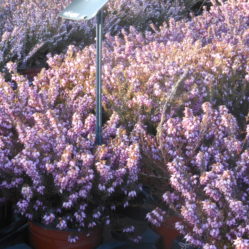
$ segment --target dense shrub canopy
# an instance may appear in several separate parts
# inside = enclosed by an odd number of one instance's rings
[[[183,106],[191,107],[197,114],[201,109],[201,104],[205,101],[209,101],[213,104],[218,105],[225,104],[235,114],[247,115],[249,89],[248,82],[249,59],[248,52],[249,37],[248,28],[248,1],[230,1],[226,4],[213,6],[210,11],[187,22],[183,21],[175,22],[171,20],[169,27],[165,25],[154,33],[147,32],[143,34],[131,27],[129,34],[123,30],[123,38],[107,36],[105,42],[103,54],[103,80],[104,108],[107,113],[114,109],[120,116],[121,120],[129,127],[134,125],[138,121],[142,121],[154,130],[160,119],[160,109],[163,103],[174,89],[176,83],[184,71],[188,70],[188,75],[174,95],[171,101],[168,116],[177,115],[183,111]],[[95,94],[95,46],[91,45],[80,51],[70,52],[63,56],[57,56],[49,59],[48,63],[52,68],[40,77],[41,81],[47,75],[60,83],[65,80],[61,75],[66,75],[73,81],[83,85],[84,92]]]
[[[90,45],[81,50],[72,45],[68,47],[67,53],[48,57],[49,69],[41,72],[33,81],[33,86],[29,87],[26,79],[14,72],[11,83],[1,79],[0,102],[0,138],[1,146],[0,161],[4,172],[12,180],[2,181],[1,187],[14,189],[18,186],[22,186],[20,195],[27,199],[18,201],[18,209],[32,219],[32,215],[28,209],[29,205],[39,209],[38,204],[32,203],[35,192],[42,201],[43,191],[37,188],[37,183],[49,188],[42,180],[44,173],[55,179],[54,184],[59,194],[64,190],[60,205],[66,209],[77,199],[71,192],[77,184],[72,186],[66,179],[78,180],[77,168],[83,159],[89,159],[88,164],[84,164],[82,172],[92,189],[84,188],[87,197],[79,197],[88,202],[92,193],[104,193],[103,198],[111,203],[116,196],[115,191],[125,196],[122,206],[129,204],[129,200],[136,196],[140,154],[138,144],[141,149],[143,167],[142,176],[160,178],[154,187],[164,193],[160,207],[148,214],[148,219],[155,225],[160,225],[169,209],[182,217],[182,222],[177,223],[177,228],[191,244],[208,249],[248,249],[249,197],[248,161],[249,137],[248,119],[249,101],[249,0],[229,0],[224,3],[220,1],[213,1],[213,7],[201,15],[190,20],[176,21],[172,18],[158,29],[152,24],[153,33],[138,26],[121,30],[118,36],[106,35],[103,52],[103,76],[104,138],[105,144],[101,147],[94,146],[95,61],[95,45]],[[162,5],[163,1],[127,1],[131,4],[138,3],[147,14],[143,16],[148,19],[159,18],[157,7]],[[116,2],[107,6],[107,13],[115,13],[115,18],[107,14],[107,20],[114,24],[109,31],[118,31],[122,21],[117,18],[115,10],[120,9],[126,13],[125,2]],[[61,210],[49,213],[46,203],[43,213],[43,222],[59,224],[53,216],[60,217]],[[139,8],[131,8],[132,18],[141,24]],[[92,226],[99,214],[90,212],[88,226]],[[60,22],[63,28],[73,30],[68,23]],[[104,207],[97,203],[99,213],[105,213]],[[7,64],[10,71],[16,70],[14,64]],[[17,91],[11,88],[12,83],[16,83]],[[124,126],[128,132],[123,131]],[[127,27],[131,24],[127,21]]]
[[[61,52],[70,44],[76,44],[82,47],[93,42],[95,37],[94,30],[94,20],[86,22],[65,21],[58,17],[59,11],[69,4],[72,0],[65,0],[61,1],[57,0],[42,1],[26,0],[4,0],[0,5],[0,15],[1,21],[0,40],[0,71],[4,67],[5,63],[11,60],[17,61],[20,66],[25,67],[29,65],[36,66],[43,66],[46,58],[45,55],[50,52],[55,53]],[[128,1],[120,0],[111,0],[105,9],[105,33],[118,33],[120,29],[134,25],[140,30],[148,29],[150,21],[159,24],[171,17],[178,19],[186,15],[186,8],[183,1],[149,0],[132,0]]]
[[[95,146],[95,117],[93,113],[94,102],[90,95],[83,95],[81,85],[71,86],[60,85],[52,79],[43,84],[41,89],[39,85],[30,86],[28,81],[22,76],[14,73],[13,77],[19,85],[15,91],[1,76],[0,90],[0,189],[4,192],[9,191],[9,196],[16,204],[16,212],[31,220],[54,226],[62,230],[69,228],[85,229],[93,227],[104,222],[110,223],[117,207],[127,207],[139,190],[138,178],[140,155],[138,144],[130,138],[119,124],[119,117],[114,113],[103,128],[103,145]]]
[[[248,240],[249,232],[248,226],[249,222],[249,198],[248,194],[249,188],[249,124],[240,129],[235,117],[231,114],[225,106],[221,106],[217,109],[213,109],[210,103],[205,103],[202,105],[203,113],[195,116],[190,108],[185,108],[183,117],[177,117],[168,119],[163,125],[163,131],[160,139],[163,145],[161,149],[165,164],[165,171],[169,173],[172,191],[168,191],[163,195],[163,199],[170,208],[183,217],[183,222],[178,222],[176,227],[181,233],[185,235],[185,239],[190,243],[205,249],[214,248],[220,249],[231,248],[248,248],[249,242]],[[165,213],[157,209],[147,215],[149,221],[158,226],[163,220]]]

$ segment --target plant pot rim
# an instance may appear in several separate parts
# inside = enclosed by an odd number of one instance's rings
[[[73,232],[65,231],[57,229],[47,227],[38,223],[33,222],[29,222],[29,241],[33,248],[40,249],[46,249],[50,248],[59,249],[67,249],[71,248],[80,249],[93,249],[100,245],[102,241],[103,231],[102,227],[89,228],[89,231]],[[75,243],[71,244],[69,240],[70,236],[77,236]]]
[[[42,224],[42,223],[34,221],[28,221],[29,226],[31,225],[43,228],[44,229],[53,231],[55,230],[63,232],[78,233],[82,233],[82,232],[84,233],[93,231],[97,229],[103,229],[103,224],[95,226],[96,227],[91,228],[87,228],[84,230],[78,231],[77,228],[69,228],[61,230],[57,228],[54,226]]]

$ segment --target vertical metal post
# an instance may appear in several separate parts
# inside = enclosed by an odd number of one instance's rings
[[[102,142],[102,35],[103,17],[103,13],[102,8],[98,13],[96,17],[97,21],[96,32],[96,79],[96,144],[101,146]]]

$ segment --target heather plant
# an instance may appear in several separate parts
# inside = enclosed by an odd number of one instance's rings
[[[144,129],[143,134],[137,136],[141,147],[143,170],[142,175],[144,183],[151,186],[159,199],[162,191],[168,187],[168,175],[165,171],[163,160],[156,137],[156,129],[161,119],[163,102],[168,101],[168,108],[166,114],[166,119],[180,115],[185,107],[192,108],[195,115],[201,113],[201,104],[208,99],[214,106],[226,105],[241,123],[248,111],[248,99],[249,95],[248,80],[248,34],[247,29],[248,3],[243,1],[235,2],[230,1],[223,5],[214,7],[208,12],[204,12],[203,16],[194,18],[190,23],[180,22],[176,23],[172,22],[169,27],[164,26],[154,34],[150,33],[142,34],[131,27],[130,32],[122,31],[123,37],[115,36],[106,36],[103,59],[103,90],[104,112],[105,118],[109,117],[114,109],[119,114],[120,122],[131,130],[136,126],[138,134]],[[57,82],[66,89],[76,85],[82,85],[84,92],[95,98],[95,46],[87,47],[81,51],[70,45],[67,54],[49,57],[48,61],[49,69],[41,73],[34,81],[43,86],[49,80]],[[234,19],[230,22],[225,21],[225,17]],[[240,23],[235,25],[231,26],[235,21]],[[234,42],[237,38],[238,42]]]
[[[162,26],[160,30],[154,34],[148,33],[144,35],[133,30],[129,33],[124,33],[124,39],[109,37],[106,42],[104,74],[104,81],[106,85],[104,91],[108,99],[106,109],[114,106],[117,112],[125,119],[126,123],[130,122],[134,124],[141,120],[150,126],[156,126],[160,119],[161,107],[163,102],[174,88],[176,83],[185,70],[189,71],[188,76],[180,86],[175,96],[170,103],[172,112],[168,116],[176,114],[184,106],[192,107],[196,113],[200,110],[201,103],[207,100],[217,105],[225,103],[235,114],[239,109],[241,114],[247,114],[249,90],[248,83],[248,2],[242,1],[230,1],[220,6],[216,5],[202,15],[194,18],[188,22],[181,21],[172,23],[168,26]],[[110,47],[113,55],[110,59]]]
[[[169,0],[171,1],[163,0],[153,0],[149,1],[135,0],[130,0],[126,1],[122,0],[112,0],[108,2],[107,12],[108,14],[106,22],[111,24],[107,30],[113,34],[122,29],[130,26],[134,26],[141,31],[148,30],[150,22],[158,26],[169,19],[170,17],[177,20],[186,17],[187,12],[189,12],[189,8],[194,5],[195,0],[190,4],[186,5],[185,1],[179,0]]]
[[[249,198],[248,194],[249,186],[249,139],[249,128],[248,120],[244,119],[243,125],[239,125],[236,117],[229,112],[228,108],[223,105],[215,109],[208,101],[202,105],[203,112],[198,115],[194,115],[193,110],[186,107],[182,117],[173,117],[165,121],[160,128],[162,130],[157,142],[161,144],[160,149],[163,156],[165,171],[168,175],[171,188],[166,189],[163,198],[167,208],[162,206],[156,209],[147,215],[148,220],[155,226],[159,226],[163,221],[169,210],[174,210],[175,214],[182,217],[182,222],[176,222],[176,228],[185,236],[184,238],[193,245],[206,249],[222,249],[228,248],[245,249],[249,248],[249,217],[248,213],[249,209]]]
[[[2,28],[0,32],[1,39],[0,44],[0,64],[1,72],[7,61],[12,60],[18,62],[20,68],[24,68],[28,66],[44,66],[47,53],[60,53],[70,44],[76,44],[82,47],[93,42],[95,36],[94,31],[95,25],[95,21],[81,22],[69,21],[65,21],[58,17],[58,13],[72,1],[66,0],[61,1],[57,0],[42,1],[20,0],[4,0],[1,4],[0,17],[2,21]],[[143,1],[137,0],[130,1],[118,0],[111,0],[105,8],[105,33],[109,32],[113,34],[118,32],[123,28],[134,25],[140,30],[149,29],[148,23],[153,22],[158,25],[172,16],[178,19],[185,16],[186,9],[182,1],[150,0]]]
[[[58,16],[59,11],[71,2],[68,0],[61,1],[55,0],[46,1],[14,0],[9,1],[3,1],[2,5],[4,18],[3,27],[1,31],[1,40],[0,45],[2,53],[1,52],[0,62],[1,72],[7,61],[16,61],[21,68],[25,68],[29,65],[38,66],[42,66],[43,64],[39,65],[44,59],[44,54],[54,51],[61,52],[68,44],[83,38],[76,34],[80,33],[83,37],[85,36],[91,39],[93,34],[90,31],[93,27],[91,23],[79,23],[72,28],[72,22],[65,22],[60,18]]]
[[[0,86],[0,176],[0,189],[15,203],[16,212],[31,220],[63,230],[73,228],[79,231],[86,230],[105,223],[110,223],[115,215],[115,210],[119,207],[127,207],[136,196],[140,188],[138,181],[140,155],[138,143],[131,138],[119,124],[119,117],[115,113],[105,122],[103,130],[103,145],[95,146],[95,130],[94,101],[90,95],[83,94],[81,84],[65,88],[65,84],[71,84],[70,79],[63,85],[53,79],[45,79],[40,85],[38,80],[31,86],[26,78],[14,72],[11,79],[17,82],[16,91],[1,75]],[[8,65],[10,70],[16,69],[12,63]],[[77,238],[71,236],[70,241],[74,242]],[[128,229],[123,229],[128,233],[133,233]]]
[[[242,1],[229,1],[225,4],[213,6],[209,12],[205,11],[202,16],[195,17],[190,22],[175,22],[171,20],[169,27],[163,26],[154,33],[146,32],[144,34],[131,27],[129,32],[122,30],[122,37],[106,35],[103,53],[103,79],[104,109],[109,116],[113,109],[119,114],[122,123],[131,129],[138,121],[147,125],[150,133],[154,134],[161,117],[161,106],[167,97],[174,89],[179,78],[188,70],[187,76],[177,88],[175,95],[171,100],[169,109],[167,113],[167,118],[176,115],[182,111],[185,106],[193,109],[194,113],[200,113],[202,102],[209,101],[216,106],[225,104],[233,114],[247,115],[249,91],[248,82],[248,2]],[[93,44],[80,51],[75,50],[63,56],[50,57],[48,63],[51,68],[49,72],[56,80],[63,81],[63,74],[69,75],[75,81],[83,85],[86,92],[95,95],[95,48]]]

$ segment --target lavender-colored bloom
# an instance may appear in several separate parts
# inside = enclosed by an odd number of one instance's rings
[[[31,199],[33,194],[31,188],[28,186],[24,186],[21,190],[21,192],[24,198],[29,199]]]
[[[48,214],[47,214],[43,216],[43,222],[48,225],[48,224],[52,224],[55,219],[55,215],[52,213]]]

